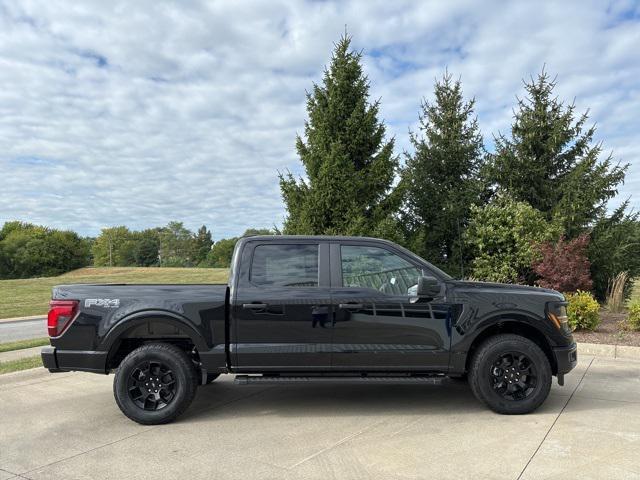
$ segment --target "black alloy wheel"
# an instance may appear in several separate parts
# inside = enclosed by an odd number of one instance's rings
[[[524,354],[517,352],[506,352],[496,359],[490,371],[490,375],[493,389],[504,398],[508,400],[517,401],[525,399],[533,393],[537,384],[536,371],[535,366],[531,359]]]
[[[169,366],[157,361],[144,362],[135,367],[129,376],[128,383],[128,391],[130,399],[139,407],[145,410],[160,410],[170,404],[175,399],[176,383],[175,375]]]

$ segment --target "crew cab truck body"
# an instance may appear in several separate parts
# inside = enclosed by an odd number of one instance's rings
[[[52,372],[62,371],[115,372],[114,395],[123,413],[139,423],[152,424],[170,422],[189,406],[198,385],[212,381],[220,374],[236,374],[236,383],[322,381],[342,381],[439,383],[444,377],[468,377],[474,395],[497,413],[530,413],[547,398],[553,374],[562,385],[564,375],[577,364],[576,346],[566,322],[566,304],[562,295],[550,289],[455,280],[428,262],[392,242],[370,238],[344,237],[254,236],[237,241],[227,285],[62,285],[54,288],[48,322],[51,346],[42,349],[43,364]]]

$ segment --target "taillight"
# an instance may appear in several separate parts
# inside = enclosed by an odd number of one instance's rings
[[[59,337],[69,325],[77,313],[79,301],[75,300],[52,300],[50,303],[50,308],[47,323],[49,337]]]

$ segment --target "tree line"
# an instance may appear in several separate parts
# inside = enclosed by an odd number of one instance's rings
[[[296,147],[306,175],[297,178],[289,172],[280,174],[280,187],[287,211],[283,233],[365,235],[385,237],[406,246],[452,275],[492,281],[535,284],[570,292],[580,289],[593,290],[598,298],[604,298],[615,276],[625,270],[632,279],[640,274],[640,226],[637,213],[629,211],[628,200],[609,214],[606,203],[615,196],[629,166],[603,154],[602,144],[594,141],[595,126],[588,126],[588,113],[578,113],[573,103],[566,104],[554,92],[557,83],[544,71],[524,83],[525,97],[517,98],[510,132],[493,136],[493,151],[487,151],[474,109],[476,100],[464,98],[461,81],[447,71],[435,82],[433,100],[423,102],[418,112],[419,128],[409,133],[411,150],[398,155],[394,149],[394,138],[387,138],[385,124],[380,118],[380,100],[370,100],[368,79],[362,69],[362,53],[350,49],[351,38],[345,35],[337,44],[321,82],[307,92],[307,117],[303,135],[297,138]]]
[[[27,278],[42,276],[55,276],[71,270],[91,265],[98,267],[126,267],[130,266],[149,267],[208,267],[225,268],[229,267],[233,250],[239,237],[228,238],[213,242],[210,229],[203,225],[195,233],[186,228],[182,222],[172,221],[165,226],[136,231],[123,226],[104,228],[98,237],[82,237],[75,233],[16,221],[5,223],[0,232],[0,279]],[[270,229],[248,229],[242,235],[274,234]]]

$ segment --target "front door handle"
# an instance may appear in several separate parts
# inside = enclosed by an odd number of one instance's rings
[[[359,303],[342,303],[338,305],[340,309],[353,310],[362,309],[364,308],[363,304]]]
[[[248,304],[244,304],[241,306],[245,309],[256,310],[261,310],[266,309],[268,305],[265,303],[249,303]]]

